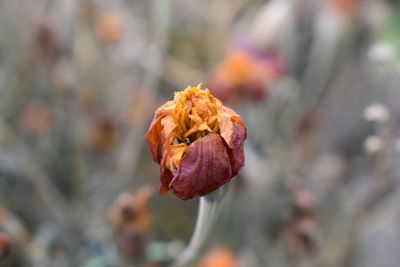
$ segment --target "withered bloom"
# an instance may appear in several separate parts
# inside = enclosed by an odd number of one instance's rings
[[[207,84],[210,86],[212,94],[225,103],[233,103],[240,99],[247,98],[255,102],[268,98],[269,87],[284,76],[286,71],[283,63],[279,56],[275,53],[267,54],[252,50],[236,49],[229,52],[226,56],[210,75]]]
[[[107,44],[114,44],[120,40],[124,32],[124,18],[119,13],[115,12],[108,12],[101,15],[97,21],[95,25],[95,29],[96,33],[100,40]]]
[[[202,259],[199,264],[200,267],[232,267],[237,266],[237,259],[233,252],[229,249],[225,247],[221,246],[216,246],[218,247],[215,247],[205,255]]]
[[[175,195],[184,200],[190,199],[197,196],[203,196],[217,189],[224,184],[230,181],[244,164],[244,158],[243,145],[246,138],[246,127],[237,114],[211,95],[208,89],[202,90],[199,85],[195,87],[187,87],[185,91],[175,93],[174,100],[166,103],[157,109],[146,137],[147,142],[152,154],[153,160],[160,164],[160,193],[164,194],[171,190]]]
[[[153,189],[149,186],[142,186],[137,190],[136,194],[122,193],[118,196],[111,206],[108,212],[108,216],[112,222],[113,226],[117,232],[121,232],[127,230],[133,229],[142,233],[147,233],[149,229],[151,222],[151,215],[149,209],[149,203],[150,199],[153,194]]]
[[[147,235],[150,229],[152,218],[148,207],[150,199],[153,194],[153,189],[147,185],[139,188],[135,194],[125,193],[121,193],[112,204],[108,212],[108,216],[111,222],[113,227],[117,245],[121,252],[126,256],[132,259],[138,259],[142,257],[146,246]]]

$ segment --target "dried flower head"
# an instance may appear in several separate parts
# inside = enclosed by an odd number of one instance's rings
[[[104,114],[100,114],[96,120],[90,135],[90,139],[88,142],[88,147],[92,150],[97,152],[110,153],[114,150],[118,142],[117,131],[117,126],[115,121],[110,115]]]
[[[214,248],[209,252],[208,252],[205,256],[200,262],[199,266],[202,267],[232,267],[237,266],[237,261],[235,256],[232,251],[224,247],[220,246]]]
[[[35,38],[36,38],[36,44],[38,53],[41,57],[41,60],[45,60],[51,62],[52,62],[59,57],[62,51],[61,43],[53,26],[50,22],[42,22],[38,27]]]
[[[169,101],[157,109],[146,137],[147,142],[152,154],[153,160],[160,164],[160,193],[164,194],[170,190],[177,196],[184,200],[190,199],[196,196],[203,196],[215,190],[224,184],[230,181],[244,164],[243,144],[246,137],[246,127],[237,114],[211,95],[208,89],[202,90],[199,84],[196,88],[188,86],[184,92],[176,92],[173,101]]]
[[[140,257],[143,255],[149,230],[151,225],[151,214],[148,207],[150,199],[153,194],[153,188],[148,186],[141,186],[135,194],[126,193],[122,193],[118,196],[109,209],[108,215],[113,227],[117,245],[120,251],[126,256],[132,259]]]
[[[289,190],[291,191],[291,206],[284,222],[283,233],[283,241],[290,259],[295,266],[300,266],[304,260],[309,260],[315,257],[318,250],[318,241],[317,234],[318,226],[316,218],[316,201],[312,192],[307,189],[299,179],[291,179],[287,185]]]
[[[109,13],[102,14],[97,21],[95,27],[96,32],[99,39],[108,44],[113,44],[119,41],[124,31],[124,20],[122,16],[118,13],[114,12],[107,12]]]
[[[148,207],[150,199],[153,193],[153,189],[148,186],[143,186],[134,194],[127,193],[125,192],[120,194],[113,203],[108,212],[108,216],[113,224],[114,229],[118,232],[129,230],[134,230],[142,233],[146,233],[149,229],[151,222],[151,215]]]
[[[42,136],[48,133],[52,129],[53,118],[48,107],[45,103],[37,102],[32,102],[25,107],[22,112],[20,120],[21,126],[24,131],[33,136],[37,137]]]
[[[328,0],[327,3],[329,8],[343,15],[348,16],[352,16],[356,12],[358,3],[357,2],[359,1],[355,0]]]
[[[243,97],[248,97],[255,102],[263,99],[267,96],[268,86],[283,76],[284,72],[283,62],[275,55],[267,56],[256,54],[248,51],[234,50],[228,54],[212,73],[208,82],[211,88],[212,93],[219,99],[225,103],[233,102],[238,99]]]

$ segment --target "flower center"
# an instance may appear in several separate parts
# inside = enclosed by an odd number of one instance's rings
[[[179,129],[177,134],[176,141],[179,143],[184,143],[189,144],[211,132],[219,132],[219,125],[217,117],[219,108],[222,106],[221,102],[212,96],[208,90],[202,90],[196,87],[191,87],[182,92],[175,93],[174,99],[175,109],[170,113]]]

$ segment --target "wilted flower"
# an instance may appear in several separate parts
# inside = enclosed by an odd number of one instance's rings
[[[143,254],[146,241],[146,236],[151,224],[151,215],[148,206],[150,198],[153,193],[153,189],[148,186],[142,186],[135,194],[121,193],[114,202],[110,208],[108,214],[114,229],[117,243],[120,250],[127,256],[131,258],[138,258]]]
[[[202,267],[232,267],[237,266],[237,261],[235,256],[232,252],[232,251],[224,247],[220,246],[214,248],[209,252],[206,255],[200,262],[199,266]]]
[[[0,233],[0,260],[4,259],[9,255],[10,251],[10,240],[6,234]]]
[[[157,109],[146,137],[147,142],[152,154],[153,160],[160,164],[160,193],[164,194],[171,190],[175,195],[184,200],[190,199],[196,196],[203,196],[215,190],[224,184],[230,181],[244,164],[244,158],[243,145],[246,138],[246,128],[239,116],[232,110],[222,105],[220,101],[212,96],[208,89],[202,90],[199,85],[195,87],[188,87],[182,92],[176,92],[173,101],[169,101]]]
[[[111,221],[114,227],[118,231],[123,231],[129,228],[134,229],[141,232],[147,232],[151,222],[151,216],[148,207],[149,200],[153,193],[153,189],[148,186],[143,186],[134,194],[125,193],[121,193],[113,203],[109,210],[108,214]]]
[[[118,13],[114,12],[110,12],[104,14],[100,16],[96,23],[95,28],[98,38],[104,42],[110,44],[112,44],[119,41],[123,33],[124,29],[124,20],[122,16]]]
[[[26,106],[22,112],[20,121],[22,129],[26,132],[36,137],[44,135],[50,131],[53,123],[53,118],[48,107],[45,103],[37,102],[32,102]]]
[[[312,193],[304,187],[304,185],[298,180],[295,179],[288,182],[288,188],[291,192],[292,197],[290,210],[286,217],[283,230],[283,239],[288,255],[295,266],[301,266],[303,261],[314,257],[318,249],[317,230],[318,227],[315,214],[316,212],[316,204],[315,199]]]
[[[36,43],[39,54],[43,60],[52,61],[60,56],[62,49],[60,42],[56,33],[51,23],[43,22],[38,27],[36,35]]]
[[[266,56],[262,54],[250,51],[237,49],[230,52],[217,67],[212,74],[208,82],[212,92],[216,97],[225,103],[233,102],[238,98],[243,96],[248,97],[255,101],[264,99],[267,94],[267,89],[270,84],[278,79],[285,73],[283,64],[277,56],[273,55]]]
[[[117,143],[117,129],[116,124],[113,118],[109,115],[103,114],[96,121],[91,133],[90,138],[89,145],[88,143],[89,148],[95,151],[100,151],[105,153],[109,153],[113,151]]]
[[[327,1],[328,7],[341,14],[348,16],[350,16],[354,14],[357,8],[357,0],[329,0]]]

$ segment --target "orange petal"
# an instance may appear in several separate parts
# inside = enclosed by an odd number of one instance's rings
[[[245,133],[244,136],[244,140],[247,136],[246,132],[246,128],[244,124],[240,119],[238,115],[232,110],[224,106],[223,106],[218,113],[218,120],[220,127],[220,134],[230,148],[233,149],[234,145],[233,142],[235,141],[232,139],[236,138],[234,134],[234,128],[238,129],[233,125],[238,125],[238,126],[243,128]]]
[[[216,247],[206,254],[204,258],[200,261],[199,266],[200,267],[232,267],[237,266],[237,261],[235,256],[232,251],[226,248],[221,246],[222,247]]]
[[[166,145],[171,145],[174,140],[178,135],[178,127],[171,116],[167,116],[161,119],[161,127],[162,125],[161,138],[162,142]]]
[[[165,168],[171,171],[171,173],[175,173],[177,169],[181,159],[188,149],[188,145],[181,143],[182,144],[177,144],[164,147],[163,156],[162,160],[161,161],[161,165]]]
[[[202,196],[215,190],[227,182],[231,180],[232,175],[230,163],[226,148],[220,136],[215,133],[211,133],[199,139],[190,145],[188,150],[181,160],[179,167],[169,186],[171,190],[175,195],[184,200],[190,199],[196,196]]]
[[[169,108],[173,105],[173,101],[169,101],[163,105],[156,110],[155,114],[148,131],[145,137],[146,140],[152,155],[153,160],[159,163],[161,161],[162,153],[163,141],[161,137],[162,129],[161,120],[167,116],[169,115]]]
[[[172,145],[165,149],[163,157],[161,161],[160,178],[160,194],[166,194],[169,190],[169,185],[173,177],[173,173],[175,172],[182,157],[184,153],[188,150],[188,146],[184,144],[178,144],[176,145]]]

